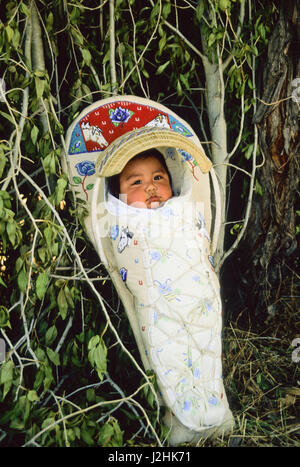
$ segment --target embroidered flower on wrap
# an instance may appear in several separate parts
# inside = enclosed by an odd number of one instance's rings
[[[191,401],[189,400],[185,400],[187,401],[184,401],[183,411],[190,411],[191,409]]]
[[[192,161],[193,159],[191,155],[185,151],[181,150],[179,150],[180,153],[183,159],[183,163],[185,161]]]
[[[110,239],[111,237],[114,241],[118,236],[119,232],[119,228],[118,224],[115,225],[110,227],[110,231],[109,233]]]
[[[73,180],[76,185],[81,185],[86,198],[87,201],[88,199],[88,193],[87,191],[92,189],[94,185],[95,184],[91,183],[86,186],[85,185],[86,178],[95,174],[95,166],[94,162],[88,161],[83,161],[76,164],[75,167],[77,170],[78,174],[82,176],[84,178],[82,179],[77,176],[73,176]]]
[[[118,107],[118,108],[114,110],[112,109],[109,110],[109,116],[112,122],[115,126],[117,126],[122,123],[122,124],[127,123],[133,114],[133,112],[128,110],[128,109],[120,107]]]
[[[215,406],[219,404],[219,402],[217,398],[215,396],[211,396],[208,401],[209,404]]]
[[[120,274],[123,282],[126,282],[127,276],[127,272],[128,272],[126,268],[122,267],[120,270]]]
[[[95,165],[93,162],[89,161],[84,161],[77,163],[75,166],[80,176],[90,176],[94,174],[95,172]]]

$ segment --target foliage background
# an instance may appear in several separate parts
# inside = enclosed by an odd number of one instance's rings
[[[228,252],[245,224],[241,220],[248,205],[249,180],[253,185],[256,199],[263,195],[263,187],[252,171],[253,159],[262,155],[254,146],[253,114],[256,107],[256,83],[266,56],[267,44],[279,14],[278,2],[220,0],[190,1],[89,1],[73,0],[25,1],[1,3],[0,44],[0,68],[2,80],[0,133],[0,234],[1,238],[0,315],[1,339],[5,341],[6,357],[0,368],[0,443],[4,446],[159,446],[166,442],[166,430],[161,423],[154,393],[154,376],[143,372],[137,350],[122,307],[79,222],[84,213],[84,206],[74,198],[60,164],[66,129],[85,106],[115,92],[149,97],[171,107],[191,124],[205,142],[209,142],[211,129],[205,99],[205,72],[203,52],[213,64],[219,54],[231,56],[223,76],[226,93],[225,117],[228,145],[236,150],[227,175],[230,188],[227,192],[227,229],[225,245]],[[203,445],[234,446],[299,446],[299,369],[297,365],[297,336],[299,321],[295,291],[285,309],[285,316],[274,316],[260,324],[242,300],[233,301],[228,288],[235,262],[242,261],[243,251],[236,250],[234,260],[223,273],[225,294],[224,367],[225,384],[236,421],[235,431],[229,438],[204,441]],[[243,24],[240,29],[241,5],[245,6]],[[212,146],[207,143],[207,152],[212,155]]]

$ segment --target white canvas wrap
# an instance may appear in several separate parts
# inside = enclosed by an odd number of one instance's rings
[[[211,263],[208,233],[204,222],[203,203],[194,203],[192,196],[192,186],[187,169],[180,196],[174,196],[158,209],[145,209],[132,207],[109,194],[107,198],[106,207],[109,214],[109,234],[116,264],[123,281],[134,297],[134,307],[145,354],[157,377],[157,381],[164,401],[182,424],[191,430],[198,431],[214,426],[220,426],[227,415],[228,405],[222,378],[221,348],[222,308],[217,277]]]
[[[84,218],[86,232],[106,269],[124,306],[145,370],[153,369],[156,375],[163,402],[168,408],[163,420],[170,429],[169,440],[171,446],[187,442],[198,443],[198,439],[230,432],[234,425],[222,381],[221,344],[222,313],[218,279],[212,265],[212,256],[216,250],[221,222],[221,201],[218,181],[213,167],[208,171],[201,171],[198,163],[188,151],[191,141],[204,154],[203,147],[191,126],[171,110],[161,104],[135,96],[112,96],[89,105],[74,121],[68,130],[66,138],[66,150],[62,161],[64,170],[69,176],[70,185],[78,197],[85,202],[88,215]],[[106,177],[98,176],[97,167],[101,167],[105,147],[108,151],[119,138],[126,138],[143,128],[165,128],[185,137],[187,142],[179,147],[164,138],[152,145],[164,155],[171,176],[174,196],[159,208],[150,210],[131,207],[107,193]],[[134,154],[142,150],[138,143]]]

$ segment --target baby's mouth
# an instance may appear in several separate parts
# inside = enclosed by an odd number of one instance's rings
[[[147,199],[146,204],[147,202],[147,206],[149,206],[151,208],[155,208],[159,207],[160,203],[160,197],[156,196],[151,196],[151,197]]]
[[[147,201],[148,203],[155,202],[159,202],[160,200],[161,199],[157,196],[152,196],[148,198]]]

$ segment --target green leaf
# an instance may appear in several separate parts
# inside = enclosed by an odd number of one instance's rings
[[[51,174],[56,174],[56,155],[55,151],[51,151],[43,160],[42,162],[43,166],[46,176],[48,176]]]
[[[27,274],[25,270],[25,268],[22,268],[17,277],[17,281],[19,288],[21,292],[25,293],[28,283],[28,278]]]
[[[256,46],[255,45],[251,45],[250,48],[250,49],[255,56],[258,56],[258,50]]]
[[[169,2],[165,2],[162,9],[162,16],[165,20],[169,15],[171,10],[171,3]]]
[[[41,426],[42,429],[44,429],[51,425],[55,422],[55,418],[53,417],[50,417],[46,418],[43,422]]]
[[[88,346],[88,350],[90,350],[97,346],[100,340],[100,336],[98,335],[94,336],[89,340]]]
[[[31,130],[31,139],[33,144],[35,145],[37,140],[37,138],[39,131],[38,127],[34,125],[32,129]]]
[[[44,247],[40,247],[42,248],[38,248],[38,254],[42,262],[44,263],[46,260],[47,249]]]
[[[94,186],[94,184],[89,184],[86,186],[86,190],[91,190]]]
[[[46,242],[48,248],[51,249],[51,248],[53,233],[52,229],[48,226],[44,229],[44,232],[43,232]]]
[[[51,345],[55,340],[57,336],[58,333],[56,328],[55,325],[52,325],[47,331],[45,335],[45,342],[47,346]]]
[[[20,37],[21,37],[20,33],[18,29],[15,29],[14,34],[12,41],[13,47],[17,48],[19,45],[20,41]]]
[[[10,321],[10,315],[8,309],[4,306],[0,305],[0,328],[8,327],[11,328]]]
[[[52,350],[51,348],[47,347],[46,350],[48,356],[51,362],[55,364],[54,365],[58,366],[60,365],[60,361],[59,354]]]
[[[57,206],[64,198],[65,196],[65,191],[67,184],[67,180],[62,176],[57,180],[57,184],[55,190],[55,202]]]
[[[182,94],[182,87],[179,79],[178,78],[176,88],[179,96],[183,95]]]
[[[21,269],[22,268],[24,263],[22,258],[20,257],[18,257],[15,264],[15,269],[17,273],[19,273]]]
[[[44,297],[49,281],[49,277],[48,273],[44,272],[39,274],[37,279],[36,282],[36,291],[37,295],[40,300]]]
[[[230,0],[219,0],[219,7],[222,11],[226,11],[225,10],[230,8]]]
[[[156,72],[156,75],[159,75],[160,74],[166,69],[170,62],[170,60],[169,60],[163,64],[159,66]]]
[[[210,33],[208,40],[208,47],[211,47],[214,43],[216,39],[216,35],[214,33]]]
[[[66,318],[68,307],[68,305],[64,290],[65,289],[61,288],[58,294],[57,301],[58,306],[59,310],[59,313],[64,321],[65,317]]]
[[[98,438],[100,445],[106,447],[104,446],[108,446],[113,435],[114,431],[114,430],[113,426],[109,423],[107,422],[100,428]]]
[[[54,380],[51,367],[48,365],[46,365],[45,368],[45,375],[43,381],[44,387],[44,391],[46,391],[50,388],[51,384]]]
[[[263,189],[261,185],[256,178],[255,183],[255,187],[254,189],[255,193],[261,196],[263,196]]]
[[[81,178],[77,176],[75,176],[74,175],[73,180],[75,184],[80,184],[81,182]]]
[[[27,395],[28,400],[32,402],[37,401],[39,401],[39,398],[35,390],[30,390]]]
[[[0,155],[0,177],[2,177],[4,169],[5,169],[6,164],[8,161],[7,157],[5,155],[1,154]]]
[[[18,230],[18,226],[15,220],[14,220],[10,218],[7,224],[6,229],[9,240],[13,247],[17,245],[18,240],[17,236]]]
[[[9,391],[12,385],[13,379],[13,373],[14,365],[12,361],[13,360],[8,360],[1,366],[0,383],[1,384],[3,384],[3,396],[2,401],[5,397]]]
[[[107,370],[107,349],[103,340],[100,336],[97,335],[92,337],[89,341],[88,346],[89,353],[88,354],[88,358],[91,364],[97,371],[98,375],[101,381],[103,379],[103,375]]]
[[[30,10],[24,2],[22,2],[21,1],[20,8],[22,12],[23,13],[29,18],[31,17]]]
[[[112,425],[113,423],[114,433],[114,437],[113,435],[114,441],[114,446],[122,446],[123,444],[123,431],[121,431],[119,424],[117,420],[113,418]]]
[[[254,145],[252,142],[251,144],[249,144],[245,152],[245,154],[244,154],[246,159],[249,160],[252,154]]]
[[[158,50],[159,55],[161,55],[165,48],[166,43],[167,41],[167,37],[165,33],[163,33],[163,35],[160,40],[159,43],[159,52]]]
[[[0,275],[0,285],[1,285],[7,288],[7,286],[1,277]]]
[[[95,442],[89,430],[87,429],[81,429],[81,437],[84,442],[90,446],[94,446]]]
[[[106,447],[119,447],[123,446],[123,433],[120,428],[118,422],[115,418],[111,417],[110,420],[103,425],[100,430],[98,440],[101,446]]]
[[[8,120],[14,125],[15,125],[14,119],[13,119],[11,115],[5,112],[1,111],[0,110],[0,115],[1,115]]]
[[[46,26],[49,31],[52,29],[54,17],[53,14],[53,12],[50,12],[46,19]]]
[[[205,1],[201,0],[198,3],[198,4],[196,8],[196,17],[199,22],[201,21],[204,11],[205,5],[204,6],[204,2]]]
[[[82,49],[81,52],[82,52],[82,56],[84,61],[87,66],[90,66],[92,57],[91,54],[88,49]]]
[[[11,42],[12,39],[14,34],[14,30],[9,26],[11,25],[7,25],[5,28],[5,30],[7,37],[8,42]]]
[[[74,303],[71,291],[70,290],[67,285],[66,287],[65,285],[64,290],[65,296],[68,306],[73,309],[74,307]]]
[[[43,79],[41,79],[37,76],[35,76],[35,86],[37,99],[39,99],[41,98],[43,94],[45,89],[46,81]]]
[[[180,79],[186,88],[187,89],[189,90],[190,88],[188,79],[186,75],[180,74]]]
[[[266,38],[266,31],[265,27],[263,23],[260,23],[258,27],[258,31],[264,41]]]

